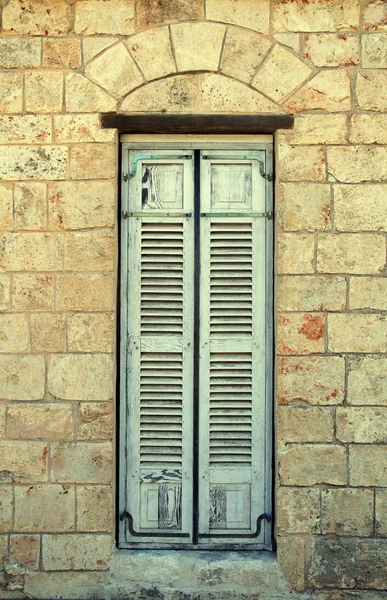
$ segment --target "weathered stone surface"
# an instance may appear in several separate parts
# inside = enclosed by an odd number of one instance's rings
[[[319,146],[293,146],[286,144],[281,144],[278,149],[278,166],[281,176],[281,181],[325,181],[326,177],[325,152],[323,147]]]
[[[0,75],[0,113],[20,113],[23,109],[23,77],[21,73],[13,72],[2,72]],[[1,39],[0,41],[0,49],[1,47]]]
[[[386,257],[385,239],[381,236],[373,234],[353,234],[320,234],[318,239],[317,248],[317,270],[322,273],[379,274],[385,265]]]
[[[13,310],[51,310],[53,306],[53,279],[52,275],[38,274],[16,274],[13,276],[12,299]]]
[[[292,590],[303,590],[305,586],[305,561],[306,549],[305,538],[292,536],[290,537],[284,537],[280,536],[278,540],[278,562],[287,582]]]
[[[298,313],[285,313],[278,316],[278,328],[277,332],[278,340],[278,350],[279,354],[296,354],[301,355],[320,352],[324,352],[324,315],[317,313]]]
[[[359,64],[359,40],[358,36],[349,34],[313,34],[305,36],[304,57],[312,61],[314,65],[319,67],[352,66]]]
[[[279,142],[285,142],[291,144],[345,144],[347,136],[347,116],[342,114],[302,114],[296,116],[293,129],[279,132]]]
[[[348,403],[355,405],[387,405],[387,360],[382,357],[365,357],[350,360],[349,364],[348,383]]]
[[[80,595],[86,598],[92,588],[95,599],[99,595],[101,600],[104,593],[106,598],[106,591],[114,593],[114,583],[112,583],[111,578],[105,571],[69,571],[71,572],[62,571],[56,572],[39,571],[27,574],[24,588],[33,596],[40,596],[46,600],[52,600],[55,596],[59,597],[63,597],[67,596],[69,600],[78,600]],[[134,591],[131,585],[131,589],[130,594]]]
[[[315,241],[313,235],[287,234],[280,234],[278,237],[278,249],[277,270],[279,274],[306,274],[314,272],[313,262],[314,260],[314,251]]]
[[[10,0],[3,10],[2,23],[4,32],[11,33],[16,33],[24,35],[58,35],[66,33],[70,30],[71,24],[71,6],[64,0],[42,0],[39,2],[32,0]]]
[[[364,185],[335,185],[334,188],[335,227],[340,231],[387,231],[387,216],[386,212],[387,204],[387,192],[386,187],[382,184],[375,184],[371,183]],[[370,210],[364,210],[365,204]]]
[[[0,398],[4,400],[38,400],[43,399],[45,383],[45,364],[43,356],[12,356],[0,355]]]
[[[31,347],[32,351],[37,353],[42,352],[64,352],[66,348],[65,329],[65,319],[63,315],[51,313],[32,314],[30,318],[31,342]]]
[[[59,71],[35,71],[26,73],[25,78],[25,98],[26,110],[37,113],[57,113],[62,111],[63,105],[63,74]]]
[[[39,567],[40,553],[40,535],[22,535],[14,534],[10,536],[10,561],[16,563],[20,566],[36,571]]]
[[[333,440],[334,426],[334,417],[332,408],[322,407],[305,407],[279,406],[277,409],[277,429],[278,435],[282,442],[329,442]]]
[[[67,181],[49,184],[48,194],[49,198],[50,214],[49,219],[51,227],[59,229],[81,229],[99,227],[113,227],[114,223],[114,214],[115,188],[114,183],[102,181],[84,182],[73,182]]]
[[[181,75],[154,82],[142,87],[129,95],[125,98],[121,106],[121,112],[161,112],[188,113],[197,112],[199,103],[199,85],[201,80],[199,75]]]
[[[110,535],[102,534],[98,535],[88,534],[79,535],[75,534],[49,535],[47,534],[42,537],[43,559],[43,566],[46,571],[75,570],[100,570],[107,569],[110,561],[112,540]]]
[[[9,536],[4,534],[0,535],[0,559],[3,565],[6,561],[8,564],[9,556]],[[2,578],[2,584],[4,581],[3,576]]]
[[[375,519],[376,533],[381,536],[387,536],[387,490],[376,490],[375,495]]]
[[[387,73],[384,71],[369,71],[357,74],[356,85],[356,99],[357,107],[361,109],[379,111],[383,112],[387,110]]]
[[[277,216],[284,230],[289,231],[323,231],[330,228],[331,197],[330,186],[312,183],[296,183],[282,183],[278,185],[277,197],[278,203]]]
[[[222,53],[222,58],[220,66],[221,72],[225,74],[245,82],[249,83],[254,75],[256,70],[263,60],[271,45],[269,40],[254,32],[244,30],[234,27],[228,27],[225,41]]]
[[[360,536],[368,536],[372,534],[373,530],[373,491],[365,489],[327,489],[322,491],[322,533],[327,534]],[[345,410],[344,408],[338,408],[339,412]]]
[[[77,491],[77,531],[109,532],[112,531],[113,515],[113,505],[114,501],[112,488],[105,486],[78,486]]]
[[[387,33],[368,33],[362,36],[362,68],[372,68],[383,69],[387,68]]]
[[[373,146],[339,146],[327,148],[328,173],[331,181],[347,183],[374,181],[383,181],[387,180],[387,147]]]
[[[306,110],[311,110],[318,109],[330,112],[339,112],[348,111],[351,106],[351,98],[350,81],[347,72],[343,70],[331,69],[326,69],[321,71],[312,79],[285,104],[286,111],[292,113],[297,113]]]
[[[379,407],[339,407],[337,410],[337,438],[343,442],[366,444],[387,443],[387,408]]]
[[[352,116],[350,122],[350,141],[355,144],[387,144],[387,134],[386,130],[387,126],[387,115],[383,114],[358,114]]]
[[[114,324],[113,315],[106,313],[79,313],[68,317],[67,324],[67,328],[68,348],[70,352],[112,352],[114,343]]]
[[[369,309],[387,311],[387,279],[384,277],[352,277],[350,283],[349,306],[350,310],[363,309]]]
[[[7,428],[7,437],[11,439],[46,439],[50,440],[71,439],[74,435],[74,422],[72,406],[69,404],[46,404],[20,404],[10,405],[8,409]]]
[[[363,587],[371,588],[381,590],[385,590],[385,586],[387,575],[387,540],[381,540],[375,539],[373,540],[358,540],[356,552],[357,560],[358,584]]]
[[[63,236],[58,234],[38,233],[29,232],[27,233],[13,233],[9,232],[0,236],[0,243],[2,250],[2,256],[0,253],[0,270],[19,271],[56,271],[61,269],[63,264]]]
[[[134,32],[134,20],[135,4],[134,0],[83,0],[76,2],[75,23],[75,33],[86,35],[100,34],[117,35],[129,35]]]
[[[295,50],[298,54],[300,51],[300,34],[296,33],[274,33],[273,37],[280,43]]]
[[[24,115],[22,116],[0,116],[0,144],[17,143],[27,144],[32,143],[51,143],[51,118],[48,116]]]
[[[79,407],[78,414],[78,439],[83,440],[110,440],[113,438],[114,428],[114,418],[113,405],[110,403],[94,403],[84,403]]]
[[[82,75],[77,73],[70,73],[66,79],[66,107],[68,112],[80,113],[107,112],[115,111],[117,103],[116,100]]]
[[[137,29],[141,30],[149,27],[153,27],[177,21],[196,20],[200,20],[205,18],[204,9],[204,4],[202,0],[193,0],[188,3],[183,0],[170,0],[167,2],[161,2],[158,0],[137,0],[136,5]]]
[[[307,534],[319,532],[319,490],[315,489],[284,487],[279,487],[277,495],[277,527],[279,534]]]
[[[79,39],[51,39],[43,40],[43,66],[48,67],[78,69],[81,65],[81,43]]]
[[[222,45],[226,29],[224,25],[206,22],[208,23],[190,23],[171,25],[172,40],[175,52],[176,60],[178,71],[209,70],[217,71],[219,63]]]
[[[308,0],[307,3],[296,0],[285,1],[281,0],[275,0],[273,8],[273,22],[275,31],[303,31],[308,32],[352,30],[359,28],[359,4],[358,0],[343,0],[339,2],[322,2],[319,0]]]
[[[54,482],[87,483],[97,483],[106,484],[111,483],[113,475],[113,467],[112,444],[109,442],[96,442],[92,443],[82,442],[77,443],[65,442],[54,442],[51,446],[52,458],[51,467],[52,479]]]
[[[368,314],[333,314],[328,316],[328,347],[331,352],[387,352],[386,326],[384,315]]]
[[[18,229],[25,230],[30,230],[45,229],[47,226],[47,199],[46,184],[39,182],[28,182],[24,183],[19,183],[15,184],[14,193],[14,202],[15,224]]]
[[[13,185],[4,183],[0,185],[0,230],[8,230],[13,229]]]
[[[346,464],[346,451],[345,446],[329,444],[293,444],[279,454],[279,469],[280,479],[283,484],[288,485],[309,486],[321,483],[336,485],[346,485],[347,481]]]
[[[115,282],[112,276],[108,274],[93,274],[57,274],[57,281],[56,306],[57,310],[84,311],[100,311],[113,310]]]
[[[4,485],[0,485],[0,533],[8,532],[12,530],[13,520],[13,490],[11,486]]]
[[[51,356],[48,368],[48,391],[58,399],[87,401],[88,400],[109,400],[113,398],[114,371],[114,367],[111,355],[91,354],[87,355],[77,354],[72,354],[58,356]]]
[[[205,74],[202,76],[201,99],[200,97],[199,111],[204,113],[213,112],[229,112],[236,113],[240,112],[253,113],[276,113],[281,112],[280,107],[242,83],[217,74]]]
[[[0,329],[1,351],[3,353],[19,353],[28,351],[29,347],[29,333],[28,322],[26,316],[21,314],[16,314],[4,313],[0,315]]]
[[[108,129],[102,129],[99,120],[99,115],[95,114],[69,114],[65,115],[54,115],[54,131],[57,141],[61,143],[86,142],[110,142],[115,140],[115,131]]]
[[[120,98],[126,95],[132,90],[142,84],[144,80],[124,43],[120,43],[110,47],[86,66],[86,75],[116,97]]]
[[[4,441],[0,441],[0,464],[2,465],[1,480],[6,483],[15,482],[21,482],[30,483],[47,481],[47,466],[48,446],[45,442],[29,441]]]
[[[176,72],[176,65],[171,46],[169,29],[167,26],[154,29],[148,30],[131,37],[126,42],[127,47],[140,69],[146,79],[150,80],[163,77]]]
[[[50,485],[19,486],[15,486],[15,530],[19,532],[50,532],[73,531],[75,527],[75,495],[74,486],[48,484]]]
[[[351,588],[355,586],[355,553],[356,541],[352,539],[336,537],[329,537],[315,536],[312,540],[311,560],[307,575],[308,580],[312,586],[330,588]]]
[[[94,37],[87,37],[83,38],[82,42],[84,63],[86,64],[88,62],[108,47],[120,39],[116,37],[102,37],[96,36]]]
[[[106,179],[114,177],[117,169],[116,164],[116,148],[111,144],[81,144],[73,146],[71,150],[70,168],[70,172],[72,179]]]
[[[270,4],[269,0],[238,0],[238,3],[233,0],[223,0],[220,2],[217,0],[206,0],[206,19],[225,22],[255,30],[265,34],[269,34],[269,20]]]
[[[10,306],[10,302],[11,282],[9,275],[0,274],[0,311],[5,311],[9,310]]]
[[[7,37],[3,36],[0,40],[0,68],[25,68],[36,67],[41,64],[41,40],[39,39]]]
[[[281,102],[307,79],[313,71],[309,67],[281,45],[276,45],[253,80],[252,85],[264,94],[268,96],[276,102]]]
[[[113,259],[114,259],[115,241],[114,233],[110,230],[97,230],[95,231],[68,233],[66,234],[65,245],[66,249],[65,256],[65,269],[72,271],[112,271],[114,266]]]
[[[346,305],[346,282],[344,277],[318,276],[283,276],[278,279],[277,284],[277,306],[278,310],[287,311],[340,311],[344,309]]]
[[[367,31],[371,30],[382,31],[387,31],[387,21],[386,6],[384,0],[372,0],[364,7],[363,20],[364,18],[363,28]]]
[[[68,152],[67,148],[60,146],[18,146],[15,145],[2,147],[2,160],[0,166],[0,179],[11,180],[39,179],[48,180],[65,178],[66,172],[66,167]]]

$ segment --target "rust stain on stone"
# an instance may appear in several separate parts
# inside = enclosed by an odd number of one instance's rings
[[[317,341],[323,337],[324,333],[324,325],[323,320],[321,316],[310,315],[306,315],[304,318],[304,323],[297,332],[307,337],[305,339]]]

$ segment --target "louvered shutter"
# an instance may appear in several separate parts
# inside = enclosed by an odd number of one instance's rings
[[[185,151],[139,152],[130,151],[129,156],[129,176],[128,197],[123,199],[127,217],[123,231],[125,256],[123,261],[128,267],[123,285],[127,285],[128,303],[123,335],[127,342],[124,362],[127,404],[127,472],[125,503],[128,518],[124,524],[126,540],[131,543],[181,544],[191,542],[192,520],[192,444],[193,316],[193,292],[194,218],[186,214],[193,212],[193,153]]]
[[[261,174],[259,161],[251,159],[236,159],[235,156],[247,154],[265,160],[265,152],[248,152],[244,153],[212,151],[201,153],[201,198],[200,353],[199,532],[199,543],[262,543],[265,539],[264,525],[260,537],[249,538],[256,530],[258,517],[267,511],[265,500],[267,478],[265,474],[266,450],[266,340],[265,316],[267,307],[268,289],[266,273],[267,218],[240,217],[244,213],[265,212],[266,208],[265,192],[266,182]],[[205,216],[205,215],[233,213],[229,216]],[[226,158],[215,158],[220,154]]]

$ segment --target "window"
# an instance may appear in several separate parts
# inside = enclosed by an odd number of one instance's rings
[[[247,146],[203,143],[197,150],[192,142],[172,148],[167,144],[150,147],[144,143],[134,150],[133,143],[123,145],[123,176],[121,248],[121,305],[122,309],[120,367],[121,412],[120,493],[120,547],[187,548],[269,548],[271,542],[270,509],[271,501],[271,407],[272,287],[270,262],[272,254],[271,185],[271,144],[263,143]]]

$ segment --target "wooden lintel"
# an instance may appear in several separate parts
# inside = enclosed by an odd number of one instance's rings
[[[117,129],[120,133],[161,134],[263,134],[272,133],[279,129],[292,129],[294,122],[294,117],[290,115],[256,114],[244,114],[222,115],[217,114],[205,115],[177,114],[134,114],[130,115],[106,113],[101,115],[101,127],[107,129]]]

